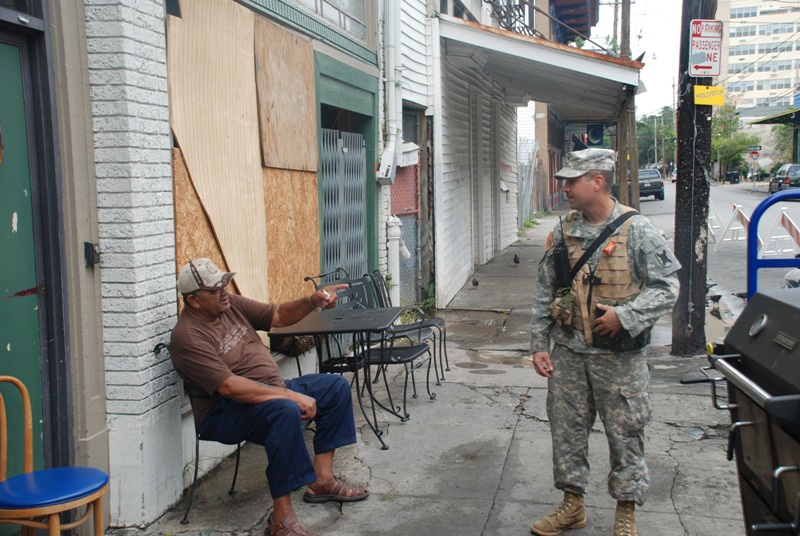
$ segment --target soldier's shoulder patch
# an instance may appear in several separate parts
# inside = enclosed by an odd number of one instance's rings
[[[673,262],[669,254],[666,249],[662,249],[656,254],[656,258],[663,268],[668,268],[672,266]]]
[[[554,247],[554,235],[552,231],[548,234],[548,235],[545,241],[545,253]]]

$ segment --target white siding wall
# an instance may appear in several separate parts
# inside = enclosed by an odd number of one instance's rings
[[[429,106],[428,93],[428,59],[426,55],[426,0],[402,0],[401,28],[402,80],[402,93],[404,101],[414,103],[425,107]]]
[[[472,173],[474,191],[478,193],[475,217],[480,226],[476,230],[476,240],[475,245],[477,252],[476,260],[480,264],[484,264],[492,258],[494,249],[493,243],[492,210],[494,192],[492,186],[493,163],[491,157],[492,132],[491,128],[492,88],[488,85],[486,80],[482,79],[476,74],[470,71],[465,71],[470,77],[470,83],[472,87],[477,87],[483,95],[483,103],[480,116],[481,124],[481,145],[479,152],[481,163],[479,173]]]
[[[502,102],[502,88],[482,76],[481,72],[448,60],[445,56],[442,63],[441,132],[442,146],[439,156],[441,164],[441,178],[437,185],[441,192],[437,209],[437,262],[439,307],[446,305],[462,287],[474,270],[474,263],[484,263],[516,240],[517,182],[516,153],[516,109]],[[470,151],[470,142],[474,135],[479,136],[480,145],[474,155]],[[508,197],[499,187],[500,180],[509,188]],[[480,103],[480,110],[470,111],[470,102]],[[492,113],[497,113],[494,137],[492,131]],[[496,231],[494,227],[495,220],[499,220],[500,228]],[[495,219],[494,207],[500,209]]]
[[[133,525],[152,521],[178,498],[183,489],[179,383],[165,352],[155,357],[151,348],[165,338],[175,321],[176,306],[171,154],[167,84],[164,6],[162,0],[85,0],[87,45],[96,171],[101,260],[103,327],[111,483],[111,525]]]
[[[461,77],[458,67],[450,65],[446,59],[442,58],[442,90],[441,102],[435,104],[441,107],[441,125],[435,125],[434,129],[440,129],[442,147],[440,154],[433,156],[440,161],[441,177],[435,177],[439,191],[439,205],[435,207],[437,232],[436,254],[437,292],[440,298],[438,306],[442,307],[450,301],[472,272],[472,223],[469,139],[469,83]]]
[[[517,119],[516,108],[502,103],[500,107],[499,136],[496,142],[499,146],[497,150],[500,166],[500,178],[509,190],[508,195],[502,192],[497,192],[500,196],[501,218],[501,242],[498,249],[502,250],[506,248],[518,239],[517,216],[518,181],[517,148],[516,134],[517,128]]]

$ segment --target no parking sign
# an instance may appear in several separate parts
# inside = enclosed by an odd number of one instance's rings
[[[693,19],[691,25],[689,64],[689,76],[696,77],[711,77],[720,75],[721,53],[721,48],[723,25],[721,21],[700,19]]]

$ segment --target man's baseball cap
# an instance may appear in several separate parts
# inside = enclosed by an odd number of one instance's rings
[[[564,167],[555,174],[555,177],[559,179],[566,179],[579,177],[593,170],[602,171],[614,171],[616,156],[616,152],[610,149],[592,148],[582,150],[574,151],[568,154],[565,160]]]
[[[222,272],[214,262],[207,258],[199,258],[190,262],[181,268],[177,281],[177,289],[182,294],[188,294],[200,290],[217,290],[227,286],[235,274],[234,272]]]

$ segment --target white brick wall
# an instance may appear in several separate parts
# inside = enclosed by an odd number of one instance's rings
[[[176,310],[173,207],[164,7],[162,0],[84,0],[93,130],[96,163],[102,280],[105,367],[112,484],[111,497],[111,525],[142,525],[152,521],[178,499],[183,488],[179,383],[166,354],[155,356],[151,351],[156,343],[164,340],[175,321]]]

